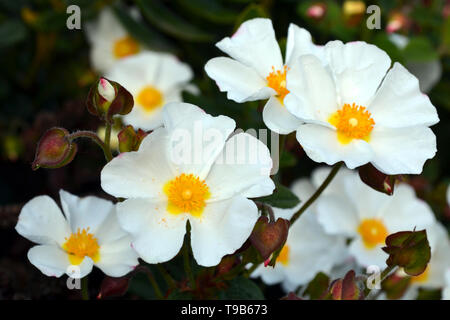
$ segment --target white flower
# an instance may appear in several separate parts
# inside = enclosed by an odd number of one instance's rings
[[[86,25],[86,34],[91,47],[90,55],[92,67],[101,73],[107,72],[118,60],[135,54],[145,49],[146,48],[128,33],[114,14],[111,8],[107,7],[101,11],[96,21]]]
[[[423,201],[417,198],[412,187],[405,184],[396,185],[394,194],[391,196],[375,191],[361,181],[357,173],[353,173],[340,178],[336,176],[335,180],[340,180],[341,191],[323,195],[317,200],[317,207],[318,219],[327,233],[346,236],[353,239],[349,246],[350,253],[354,256],[358,263],[365,267],[375,265],[382,269],[386,266],[385,260],[389,257],[381,248],[385,245],[385,239],[388,235],[401,231],[407,231],[427,229],[436,222],[434,216],[428,205]]]
[[[445,286],[442,293],[442,299],[445,300],[450,300],[450,268],[448,268],[445,274]]]
[[[411,278],[411,282],[409,287],[402,298],[405,299],[415,299],[417,296],[419,288],[432,289],[438,289],[444,287],[446,279],[446,271],[450,269],[450,240],[447,231],[443,225],[437,222],[435,224],[427,229],[427,235],[431,249],[431,258],[425,271],[421,274]],[[396,273],[399,275],[408,276],[401,270]]]
[[[353,42],[344,44],[340,41],[331,41],[324,46],[324,56],[309,54],[300,56],[287,75],[287,88],[290,92],[285,98],[284,103],[290,112],[305,122],[297,129],[297,138],[309,157],[317,162],[324,162],[331,165],[342,160],[351,169],[370,162],[379,170],[387,174],[417,174],[421,172],[425,161],[436,154],[436,137],[429,127],[439,121],[435,107],[431,103],[428,97],[420,92],[418,80],[399,63],[395,63],[388,73],[392,61],[385,52],[373,45],[362,42]]]
[[[163,108],[163,117],[164,127],[159,128],[144,138],[137,152],[122,153],[105,166],[101,174],[101,184],[103,189],[114,196],[128,199],[118,205],[118,214],[120,225],[131,234],[133,247],[147,263],[158,263],[170,260],[180,251],[186,231],[186,222],[190,221],[191,231],[191,244],[194,257],[199,264],[205,266],[217,265],[223,256],[239,249],[249,236],[258,217],[258,210],[253,201],[246,199],[271,194],[275,186],[269,176],[272,165],[269,151],[265,145],[254,137],[244,133],[237,134],[228,139],[235,127],[235,121],[225,116],[213,117],[194,105],[183,103],[170,103]]]
[[[82,278],[91,272],[93,265],[101,269],[107,276],[120,277],[133,270],[138,263],[137,255],[130,245],[131,241],[129,236],[119,226],[116,215],[116,208],[112,202],[92,196],[79,198],[61,189],[60,198],[64,214],[53,200],[47,196],[38,196],[29,201],[21,210],[16,227],[16,231],[26,238],[38,244],[28,251],[28,258],[44,275],[59,277],[65,273],[74,278]]]
[[[205,66],[205,70],[209,77],[216,81],[220,91],[227,92],[227,97],[237,102],[243,102],[269,99],[264,108],[263,119],[268,128],[278,133],[285,134],[292,132],[297,129],[301,121],[290,113],[283,104],[283,99],[289,91],[286,87],[286,76],[290,71],[292,65],[301,54],[315,53],[321,55],[322,51],[319,47],[312,44],[309,32],[293,24],[289,26],[286,51],[286,58],[284,64],[279,46],[276,40],[274,30],[270,19],[256,18],[244,22],[232,37],[225,38],[215,45],[232,58],[220,57],[211,59]]]
[[[278,258],[274,268],[261,265],[252,273],[252,277],[261,277],[266,284],[270,285],[281,283],[285,291],[293,291],[300,285],[306,284],[312,280],[318,272],[330,273],[333,267],[337,264],[341,263],[346,255],[345,237],[327,234],[317,220],[316,214],[313,206],[306,210],[289,230],[288,238]],[[275,216],[275,218],[280,218],[289,219],[314,192],[318,188],[306,179],[299,179],[292,185],[292,190],[300,199],[301,203],[292,209],[285,209],[273,208]]]
[[[170,102],[182,102],[181,92],[186,88],[193,75],[191,68],[187,64],[180,62],[174,55],[146,51],[120,61],[115,64],[107,74],[107,78],[119,83],[133,95],[134,101],[134,106],[132,111],[128,114],[122,117],[124,122],[145,130],[152,130],[162,125],[162,113],[163,105]]]

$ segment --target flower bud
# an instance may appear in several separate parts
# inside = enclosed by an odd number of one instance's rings
[[[255,225],[251,235],[250,236],[250,240],[253,246],[257,249],[261,256],[263,260],[267,260],[271,254],[282,247],[287,239],[289,227],[289,221],[284,219],[280,218],[275,222],[269,222],[267,217],[264,216],[260,217]]]
[[[359,24],[364,16],[366,12],[366,6],[364,2],[362,1],[349,0],[344,2],[343,7],[343,13],[346,24],[350,26],[355,26]]]
[[[312,5],[307,9],[306,14],[308,17],[316,20],[320,20],[321,19],[325,16],[327,7],[326,6],[324,3],[317,3]]]
[[[97,299],[103,299],[109,297],[119,296],[123,296],[126,292],[129,286],[129,282],[130,278],[127,276],[117,278],[106,276],[103,280],[101,284],[99,294],[97,295]]]
[[[77,151],[77,145],[68,139],[69,133],[66,129],[55,127],[46,131],[38,143],[35,158],[32,164],[32,169],[36,171],[39,167],[48,168],[58,168],[66,165],[72,161]]]
[[[405,30],[409,28],[410,24],[410,21],[404,14],[397,12],[393,14],[390,17],[386,26],[386,31],[389,33],[393,33],[401,30]]]
[[[356,281],[355,276],[355,272],[351,269],[344,277],[343,279],[339,279],[333,282],[330,289],[331,296],[333,300],[359,300],[363,298],[362,290],[359,287]]]
[[[145,136],[147,136],[146,132],[140,129],[139,128],[137,132],[135,132],[134,128],[130,125],[128,125],[121,130],[118,135],[119,146],[119,150],[120,152],[124,152],[137,151],[139,148],[140,144]]]
[[[112,117],[117,114],[123,115],[128,114],[132,110],[134,103],[132,95],[123,87],[119,83],[102,78],[100,78],[90,89],[86,103],[88,111],[92,114],[108,121],[112,123]]]
[[[359,168],[359,175],[361,179],[365,184],[378,191],[389,195],[393,195],[395,183],[398,176],[392,175],[388,175],[381,172],[375,168],[372,164],[369,163]]]

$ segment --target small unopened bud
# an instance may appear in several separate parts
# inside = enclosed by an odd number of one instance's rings
[[[376,169],[373,165],[369,163],[359,168],[359,175],[361,179],[365,184],[378,191],[389,195],[393,195],[396,180],[398,176],[393,176],[385,174]]]
[[[103,299],[109,297],[119,296],[123,296],[126,292],[128,288],[130,279],[129,276],[127,276],[116,278],[106,276],[103,280],[100,287],[100,291],[98,295],[97,294],[97,299]]]
[[[310,18],[318,20],[324,17],[326,12],[327,7],[326,6],[324,3],[318,3],[311,5],[307,10],[306,15]]]
[[[109,81],[101,77],[98,83],[98,91],[99,93],[106,101],[111,102],[113,101],[116,95],[115,89],[114,88],[110,83]]]
[[[393,33],[401,30],[405,30],[409,28],[410,22],[408,18],[403,14],[398,12],[397,12],[393,14],[392,14],[388,21],[387,25],[386,26],[386,31],[389,33]]]
[[[275,222],[269,222],[267,217],[264,216],[260,217],[255,225],[251,235],[250,236],[250,240],[253,246],[257,249],[261,256],[263,260],[267,260],[271,254],[282,247],[287,239],[289,227],[289,221],[284,219],[280,218]]]
[[[55,127],[46,131],[38,143],[35,158],[32,164],[32,169],[36,171],[39,167],[48,168],[58,168],[66,165],[72,161],[77,151],[77,145],[68,139],[69,133],[66,129]]]
[[[344,19],[347,25],[351,26],[355,26],[359,24],[364,16],[366,12],[366,6],[364,2],[362,1],[356,1],[352,0],[350,1],[345,1],[343,5],[343,11]]]
[[[356,281],[355,276],[355,272],[351,269],[344,277],[343,279],[339,279],[333,282],[330,289],[331,296],[333,300],[359,300],[363,298],[362,290],[359,287]]]
[[[140,129],[136,132],[132,126],[128,125],[121,130],[118,135],[119,146],[119,150],[120,152],[124,152],[137,151],[143,139],[147,134],[146,132]]]

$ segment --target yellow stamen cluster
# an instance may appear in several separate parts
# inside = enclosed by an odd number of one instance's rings
[[[94,261],[98,261],[99,257],[99,247],[97,240],[92,233],[89,233],[89,228],[80,230],[79,227],[76,233],[72,233],[68,240],[66,237],[66,242],[64,243],[63,248],[69,255],[69,260],[73,265],[77,265],[81,263],[86,256],[91,257]]]
[[[283,101],[286,95],[290,92],[286,87],[286,78],[287,66],[284,66],[282,70],[275,70],[273,66],[272,69],[273,70],[266,78],[268,87],[272,88],[273,89],[277,92],[277,97],[282,101]]]
[[[384,243],[386,237],[388,236],[388,232],[383,222],[379,219],[364,219],[358,227],[358,231],[361,236],[365,246],[370,249],[374,248],[377,244]]]
[[[113,48],[113,52],[114,56],[118,59],[131,55],[138,53],[140,50],[139,45],[133,38],[129,36],[125,36],[125,37],[118,39],[114,44]]]
[[[199,177],[192,174],[185,174],[183,173],[174,179],[166,183],[164,187],[164,192],[168,198],[168,211],[173,214],[184,213],[189,213],[194,216],[200,216],[206,205],[206,201],[210,196],[209,188],[203,179],[201,181]]]
[[[362,139],[368,141],[370,137],[370,134],[375,124],[375,123],[371,116],[370,112],[364,107],[353,104],[346,104],[329,118],[329,122],[336,127],[339,141],[343,143],[349,143],[353,139]]]
[[[288,245],[286,244],[285,244],[280,252],[279,256],[277,258],[277,262],[278,262],[284,265],[288,265],[289,263],[289,259],[290,249]]]
[[[151,86],[146,86],[138,93],[136,101],[146,112],[150,112],[159,107],[162,106],[163,102],[163,96],[161,92],[157,89]]]

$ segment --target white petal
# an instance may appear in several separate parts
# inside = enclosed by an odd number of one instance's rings
[[[431,103],[429,98],[420,92],[418,79],[406,70],[401,64],[395,63],[393,67],[388,73],[374,99],[369,105],[369,109],[376,124],[382,126],[395,128],[402,127],[408,127],[418,125],[424,125],[428,126],[437,123],[439,120],[436,109]]]
[[[310,55],[302,55],[287,73],[286,84],[287,82],[287,89],[291,92],[284,98],[284,103],[289,111],[300,119],[306,120],[314,120],[327,122],[331,114],[337,111],[338,107],[338,103],[336,95],[336,88],[332,76],[328,70],[323,66],[321,61],[316,56]]]
[[[134,249],[131,246],[131,237],[126,236],[116,241],[103,244],[100,244],[100,260],[94,264],[103,271],[107,275],[113,277],[120,277],[125,275],[134,269],[138,264],[138,256]]]
[[[68,256],[63,250],[58,247],[54,245],[39,245],[31,248],[28,252],[28,257],[29,261],[43,273],[47,276],[59,277],[66,273],[68,268],[70,264]]]
[[[344,44],[340,41],[330,41],[325,46],[325,50],[328,61],[335,78],[338,91],[341,99],[339,102],[342,106],[345,102],[349,104],[355,103],[359,105],[367,107],[374,95],[391,64],[390,58],[384,51],[373,45],[360,41]]]
[[[317,57],[325,64],[324,50],[323,46],[316,45],[312,42],[312,38],[310,33],[305,29],[299,27],[291,22],[288,29],[288,34],[286,48],[286,64],[289,66],[293,65],[299,57],[303,55],[312,54]]]
[[[240,62],[256,70],[262,78],[266,78],[272,71],[272,67],[279,71],[283,65],[280,49],[276,39],[271,19],[256,18],[244,22],[230,39],[228,36],[216,44],[218,48]]]
[[[347,177],[355,175],[354,171],[349,170],[346,168],[341,168],[338,172],[334,178],[324,191],[323,190],[324,194],[337,194],[345,196],[344,192],[345,188]],[[324,167],[319,167],[314,170],[311,175],[311,180],[314,188],[319,188],[331,172],[331,167],[327,167],[323,166]]]
[[[346,145],[342,144],[338,141],[336,131],[324,126],[313,124],[304,124],[299,127],[296,135],[297,139],[309,157],[316,162],[324,162],[329,165],[331,165],[343,160],[348,168],[353,169],[366,163],[372,160],[373,152],[367,142],[355,139]]]
[[[409,128],[387,129],[372,130],[370,144],[374,152],[374,157],[372,162],[377,169],[387,174],[420,174],[426,160],[433,158],[436,152],[436,137],[432,131],[427,127],[418,126]]]
[[[159,107],[155,109],[150,112],[148,112],[140,105],[136,103],[132,111],[126,115],[122,117],[124,123],[128,125],[132,125],[136,129],[140,128],[146,131],[153,130],[162,126],[163,122],[162,114],[163,106]],[[171,99],[171,101],[182,101],[180,100],[175,100]]]
[[[253,201],[249,200],[242,196],[237,196],[231,199],[207,204],[200,218],[190,218],[191,228],[191,244],[194,257],[198,264],[204,266],[216,266],[224,255],[233,253],[243,245],[250,235],[257,220],[258,216],[258,211],[256,206]]]
[[[223,57],[217,57],[208,61],[205,66],[205,70],[209,77],[213,79],[221,92],[227,92],[227,98],[240,103],[242,102],[260,100],[266,99],[275,93],[273,89],[269,88],[265,79],[258,75],[258,73],[253,69],[239,62],[229,58]]]
[[[186,103],[169,103],[164,107],[163,114],[164,124],[168,131],[169,135],[169,156],[175,170],[176,174],[187,173],[192,173],[198,175],[201,179],[205,178],[215,160],[224,147],[225,142],[236,126],[234,119],[224,116],[213,117],[194,105]]]
[[[118,197],[126,197],[124,198],[136,197],[156,199],[162,199],[166,197],[162,194],[163,185],[173,177],[173,169],[171,168],[167,150],[168,140],[166,129],[162,128],[156,130],[143,139],[139,151],[122,153],[107,164],[103,169],[101,173],[101,186],[106,192]]]
[[[107,244],[115,241],[120,240],[129,234],[120,227],[117,215],[117,206],[115,206],[108,215],[102,222],[100,226],[96,229],[95,236],[98,241],[100,246],[104,244]]]
[[[272,95],[268,101],[265,106],[263,110],[263,120],[267,127],[271,130],[279,134],[288,134],[296,130],[299,126],[303,122],[288,111],[286,107],[282,104],[278,98]]]
[[[360,238],[356,238],[358,239],[353,240],[349,247],[349,251],[355,258],[359,264],[365,267],[372,265],[378,266],[382,271],[386,266],[386,262],[388,255],[381,249],[385,244],[381,244],[373,248],[367,248],[363,242]]]
[[[54,201],[49,196],[37,196],[24,205],[18,218],[18,222],[15,228],[18,233],[29,240],[39,244],[57,244],[62,245],[65,241],[65,237],[70,236],[70,228],[61,211]]]
[[[338,194],[329,194],[323,195],[317,200],[316,208],[318,220],[327,233],[343,235],[351,237],[356,235],[359,219],[356,211],[353,205],[349,202],[347,198],[343,197]]]
[[[119,223],[124,230],[130,233],[133,247],[142,259],[149,263],[158,263],[165,262],[173,258],[179,251],[183,243],[186,227],[187,216],[183,214],[175,215],[166,212],[167,203],[154,203],[141,199],[129,199],[117,205]]]
[[[89,232],[95,234],[97,230],[108,216],[110,214],[114,214],[114,207],[113,203],[107,200],[92,196],[80,198],[63,190],[60,190],[60,197],[62,206],[72,232],[77,232],[78,229],[85,229],[89,228]]]
[[[189,65],[178,60],[176,56],[169,54],[161,54],[156,78],[155,83],[158,88],[163,91],[167,91],[181,84],[187,83],[189,81],[193,78],[193,72]]]
[[[256,278],[261,277],[262,280],[265,284],[270,285],[274,285],[284,281],[286,277],[285,273],[285,269],[283,266],[277,265],[273,268],[270,266],[265,267],[263,264],[260,264],[251,275],[251,278]]]
[[[240,133],[231,137],[226,143],[225,147],[213,165],[209,174],[206,179],[206,184],[209,186],[211,194],[211,200],[221,200],[230,198],[238,194],[241,194],[247,197],[258,197],[268,195],[272,193],[275,187],[273,182],[270,178],[270,171],[272,167],[272,160],[268,149],[266,145],[256,138],[246,133]]]

